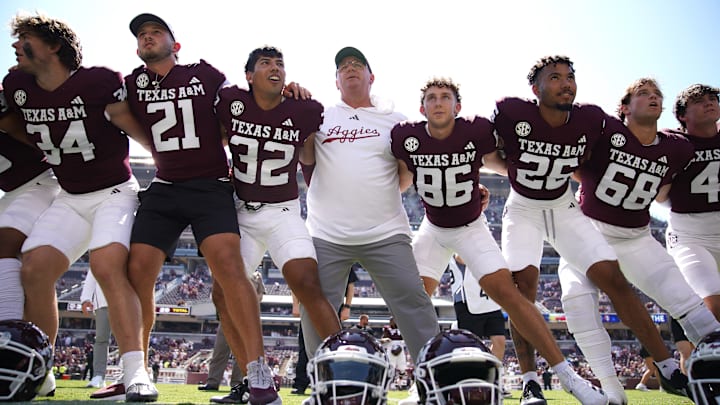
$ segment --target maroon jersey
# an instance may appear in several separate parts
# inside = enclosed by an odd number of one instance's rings
[[[625,227],[642,227],[648,225],[650,220],[650,205],[663,185],[670,183],[675,175],[686,165],[693,155],[693,147],[683,136],[658,132],[656,143],[652,145],[643,145],[619,119],[608,118],[605,133],[596,144],[588,161],[581,166],[580,173],[581,177],[580,202],[582,210],[587,216],[613,225]]]
[[[49,165],[43,161],[44,156],[42,152],[20,142],[16,140],[4,133],[0,132],[0,190],[7,192],[12,191],[36,177],[48,169]]]
[[[578,168],[583,157],[592,147],[602,132],[606,115],[598,106],[574,104],[567,123],[559,127],[552,127],[543,119],[536,102],[514,98],[506,98],[497,102],[494,120],[496,133],[504,142],[504,150],[507,155],[508,175],[512,188],[520,194],[530,199],[545,200],[553,200],[559,198],[566,192],[572,172]]]
[[[173,182],[201,178],[220,178],[229,176],[228,160],[225,152],[219,125],[214,112],[214,101],[220,88],[226,81],[225,75],[201,59],[200,63],[184,65],[175,65],[165,77],[159,78],[156,73],[144,67],[137,68],[129,75],[125,77],[130,108],[152,139],[151,146],[152,154],[157,168],[156,175],[160,179]]]
[[[384,326],[383,327],[383,331],[382,338],[385,338],[396,341],[400,341],[403,340],[402,334],[398,328],[387,325],[386,325]]]
[[[695,151],[694,156],[687,167],[679,173],[673,183],[669,194],[673,212],[682,213],[695,213],[720,211],[720,132],[716,136],[709,138],[698,137],[682,133],[694,145]]]
[[[26,124],[25,128],[32,142],[45,153],[47,163],[51,165],[60,185],[65,191],[75,194],[95,191],[125,182],[132,176],[129,161],[129,142],[127,136],[108,120],[105,112],[107,105],[125,100],[125,93],[121,74],[102,67],[81,68],[76,71],[59,87],[51,92],[37,86],[34,76],[18,70],[10,72],[3,81],[6,97],[10,108],[19,111]]]
[[[459,227],[470,223],[479,217],[482,211],[481,195],[478,187],[479,175],[483,155],[492,152],[497,148],[490,121],[481,117],[457,118],[452,133],[443,140],[433,138],[427,133],[425,121],[414,123],[401,123],[396,125],[391,132],[391,145],[393,155],[406,163],[408,168],[414,175],[414,185],[423,202],[428,220],[434,225],[447,228]]]
[[[217,116],[227,132],[233,164],[233,176],[236,193],[239,198],[246,201],[274,203],[286,201],[298,198],[297,172],[300,149],[308,137],[318,130],[323,120],[323,106],[314,100],[304,100],[286,99],[273,109],[265,111],[257,105],[251,92],[233,86],[221,89],[216,107]]]
[[[7,192],[11,191],[26,183],[48,169],[50,166],[43,162],[43,153],[16,140],[7,134],[0,132],[0,190]],[[9,108],[6,101],[1,86],[0,88],[0,118],[9,113]]]

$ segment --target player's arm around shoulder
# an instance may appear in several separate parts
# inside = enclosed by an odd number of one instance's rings
[[[30,140],[25,129],[24,123],[21,116],[17,113],[13,111],[8,111],[1,115],[0,116],[0,130],[6,134],[0,134],[0,136],[9,136],[18,141],[29,146],[35,146]]]
[[[413,183],[414,175],[409,169],[405,161],[397,158],[398,166],[399,184],[399,188],[401,193],[406,191]]]
[[[303,165],[312,166],[315,162],[315,140],[316,132],[310,134],[300,148],[299,156],[299,160]]]
[[[151,151],[150,138],[130,110],[127,100],[117,102],[107,105],[105,110],[112,123],[141,145],[146,151]]]
[[[507,176],[507,162],[505,154],[503,150],[504,146],[504,141],[492,126],[491,133],[495,140],[495,150],[492,151],[483,155],[482,160],[483,165],[489,170],[493,171],[500,175]],[[491,121],[491,125],[493,125]]]
[[[661,204],[669,206],[670,201],[669,200],[669,195],[672,183],[668,183],[660,187],[656,196],[654,200]]]

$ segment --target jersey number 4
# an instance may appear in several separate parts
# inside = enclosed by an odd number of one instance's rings
[[[716,203],[719,201],[720,187],[719,177],[720,169],[720,161],[713,161],[708,163],[704,170],[703,170],[691,181],[690,188],[691,193],[696,194],[707,194],[707,203]]]

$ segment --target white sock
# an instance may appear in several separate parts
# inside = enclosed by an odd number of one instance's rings
[[[539,379],[536,372],[532,371],[530,371],[522,374],[523,386],[524,387],[527,383],[531,381],[535,381],[539,383]]]
[[[595,329],[580,333],[576,333],[573,335],[578,345],[582,351],[590,366],[594,374],[599,378],[616,375],[611,353],[611,341],[605,329]]]
[[[568,386],[571,379],[572,379],[576,376],[575,372],[565,360],[551,367],[554,373],[557,375],[563,386]]]
[[[624,388],[617,377],[617,376],[613,375],[608,377],[598,378],[601,384],[602,389],[608,394],[613,393],[619,393],[624,392]]]
[[[123,382],[126,388],[131,385],[137,383],[150,384],[149,377],[144,365],[144,360],[145,356],[143,351],[132,351],[124,353],[121,357],[123,366]]]
[[[20,260],[12,258],[4,258],[0,260],[0,287],[0,320],[23,319],[24,299],[24,295],[20,275],[21,264]]]

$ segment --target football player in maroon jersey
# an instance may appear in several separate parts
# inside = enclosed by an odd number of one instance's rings
[[[24,297],[20,274],[21,266],[21,248],[37,219],[51,203],[59,191],[59,186],[48,164],[43,161],[44,156],[42,152],[10,136],[7,132],[15,132],[18,138],[27,137],[20,119],[15,113],[9,111],[1,86],[0,89],[0,188],[4,193],[0,200],[0,283],[3,287],[0,291],[0,320],[22,319],[23,311]]]
[[[631,84],[623,95],[618,108],[619,120],[609,117],[606,123],[605,132],[577,173],[581,183],[579,198],[581,208],[615,251],[623,273],[630,282],[654,300],[681,324],[690,340],[695,343],[720,326],[718,322],[685,280],[672,258],[652,235],[650,229],[650,205],[657,195],[666,193],[673,178],[693,157],[693,147],[683,136],[657,131],[657,121],[662,111],[663,95],[654,79],[642,78]],[[563,305],[569,329],[588,360],[593,371],[605,387],[606,379],[616,379],[610,351],[610,339],[602,324],[598,310],[598,288],[580,271],[562,258],[559,269]],[[590,317],[588,308],[596,308]],[[662,364],[657,367],[662,372]]]
[[[216,113],[227,135],[233,164],[232,171],[236,197],[237,216],[241,232],[241,248],[246,268],[253,269],[259,265],[265,252],[269,253],[285,278],[294,295],[306,309],[313,322],[305,328],[314,328],[323,339],[340,330],[341,326],[336,311],[325,296],[320,286],[315,249],[300,212],[297,178],[298,161],[304,159],[305,143],[314,141],[312,136],[322,123],[323,109],[321,104],[313,100],[297,100],[281,95],[285,84],[285,67],[282,52],[277,48],[266,46],[252,51],[244,68],[250,91],[235,86],[223,88],[219,93],[216,105]],[[222,320],[224,330],[233,329],[237,335],[242,325]],[[223,294],[223,290],[214,283],[213,294]]]
[[[682,128],[681,132],[695,146],[695,155],[688,166],[678,174],[674,180],[668,195],[671,204],[667,232],[667,248],[678,264],[686,279],[716,317],[720,320],[720,227],[720,131],[717,126],[720,115],[720,107],[718,100],[720,89],[705,84],[694,84],[681,92],[675,100],[674,113]]]
[[[22,282],[25,289],[25,318],[36,324],[49,335],[51,343],[55,341],[58,325],[55,283],[71,264],[89,249],[90,268],[106,295],[113,330],[117,339],[124,368],[124,379],[127,401],[155,401],[158,394],[144,367],[139,301],[127,277],[128,250],[139,186],[130,169],[128,134],[144,145],[148,142],[144,132],[129,110],[121,75],[106,68],[81,66],[82,56],[79,40],[71,28],[64,22],[41,15],[15,17],[12,23],[12,32],[18,39],[13,44],[17,58],[17,68],[6,76],[3,83],[10,107],[22,114],[30,141],[45,153],[46,160],[52,167],[62,189],[52,204],[36,223],[23,246]]]
[[[506,155],[511,189],[502,219],[502,249],[516,283],[527,299],[534,302],[544,241],[550,243],[557,252],[607,294],[623,322],[631,329],[662,367],[663,383],[667,390],[682,393],[687,381],[665,346],[646,310],[620,270],[615,253],[602,235],[583,214],[574,198],[570,185],[570,177],[594,147],[603,133],[608,116],[596,105],[574,104],[576,90],[575,73],[572,61],[564,56],[543,57],[531,69],[527,78],[538,101],[509,98],[498,100],[494,120],[496,133],[502,138]],[[535,369],[534,348],[515,330],[515,324],[511,321],[511,330],[523,375],[525,404],[545,404]]]
[[[413,253],[424,281],[436,284],[455,251],[462,256],[483,290],[515,319],[521,332],[528,336],[553,368],[566,390],[575,396],[584,404],[606,404],[608,399],[605,394],[580,377],[565,360],[544,320],[532,303],[522,297],[521,292],[515,286],[505,260],[482,215],[482,198],[479,187],[479,170],[484,163],[503,172],[504,165],[497,151],[497,143],[491,122],[483,117],[456,118],[461,109],[459,87],[449,79],[431,79],[422,89],[422,102],[420,111],[428,120],[414,123],[402,123],[395,126],[391,134],[391,147],[398,164],[404,189],[411,180],[423,202],[426,214],[413,240]]]
[[[214,102],[220,88],[226,84],[226,76],[205,61],[183,65],[178,64],[178,53],[181,47],[169,25],[161,18],[152,14],[139,14],[130,23],[130,30],[137,41],[137,54],[144,63],[125,78],[130,108],[152,138],[151,150],[157,168],[156,177],[147,190],[142,191],[135,225],[132,231],[129,270],[130,279],[141,300],[146,348],[154,320],[154,283],[166,258],[172,255],[175,244],[183,230],[190,224],[199,248],[213,274],[214,282],[230,293],[213,300],[221,319],[227,318],[237,325],[244,325],[234,337],[230,328],[224,329],[233,353],[246,353],[251,404],[278,404],[282,402],[275,389],[271,372],[265,360],[258,304],[254,288],[243,265],[240,249],[240,234],[222,133],[214,109]]]

